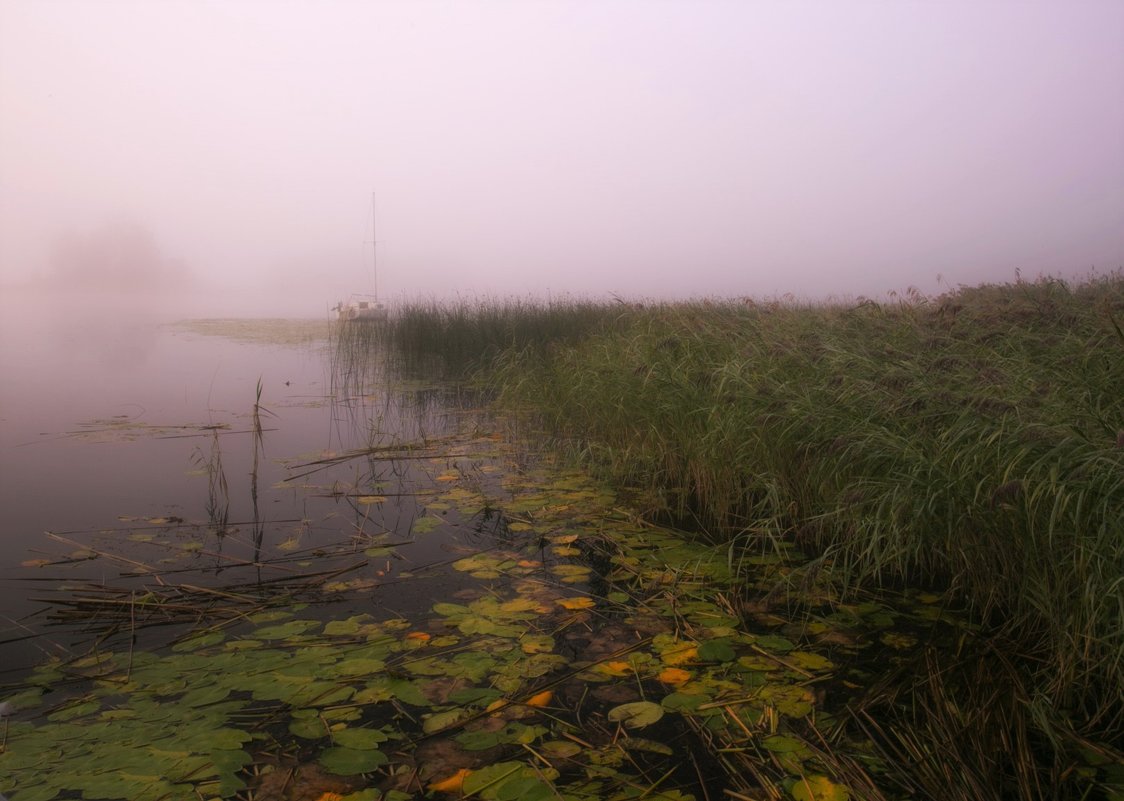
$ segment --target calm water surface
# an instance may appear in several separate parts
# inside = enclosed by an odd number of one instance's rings
[[[225,585],[300,572],[292,565],[248,572],[243,565],[323,548],[336,556],[316,567],[344,563],[340,543],[357,537],[409,540],[418,485],[433,485],[432,472],[419,471],[413,460],[347,460],[323,468],[294,466],[371,446],[415,445],[443,434],[449,419],[434,390],[389,390],[383,381],[342,387],[327,337],[329,321],[303,321],[295,342],[242,341],[176,324],[174,316],[73,306],[63,311],[8,297],[0,310],[0,675],[21,670],[59,643],[83,633],[59,631],[41,599],[59,591],[60,582],[80,580],[121,587],[130,572],[196,571],[211,584]],[[444,558],[447,542],[439,537],[419,539],[403,556],[415,566]],[[255,437],[253,413],[260,381],[261,435]],[[363,492],[387,497],[377,505],[356,504]],[[309,477],[283,485],[285,479],[311,470]],[[410,582],[411,592],[425,594],[424,583]]]

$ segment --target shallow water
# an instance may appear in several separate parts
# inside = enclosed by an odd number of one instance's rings
[[[295,338],[267,325],[255,340],[233,325],[206,334],[167,315],[73,304],[44,313],[44,303],[8,297],[0,315],[0,681],[37,660],[52,647],[32,635],[47,632],[47,640],[64,642],[83,633],[64,633],[51,624],[43,602],[62,580],[127,585],[130,573],[192,570],[213,586],[276,576],[294,568],[256,569],[254,577],[237,574],[243,562],[270,560],[355,538],[408,528],[418,509],[413,497],[418,476],[409,462],[358,460],[294,470],[292,466],[372,446],[414,445],[447,431],[446,411],[433,388],[390,390],[385,382],[344,388],[334,378],[327,319],[292,323]],[[440,538],[425,538],[408,556],[418,563],[442,555]],[[355,504],[354,496],[378,492],[387,498],[376,505]],[[255,436],[253,414],[260,382],[260,434]],[[299,482],[283,483],[288,477],[315,470]],[[321,562],[321,568],[341,562],[342,553]]]

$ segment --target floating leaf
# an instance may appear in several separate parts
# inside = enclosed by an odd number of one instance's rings
[[[802,651],[793,651],[787,655],[786,659],[799,667],[808,670],[823,670],[833,668],[832,662],[825,657],[817,653]]]
[[[527,655],[542,653],[548,653],[553,651],[555,643],[553,638],[549,635],[526,635],[520,641],[521,650]]]
[[[388,688],[393,696],[399,700],[414,706],[423,707],[429,706],[430,702],[415,683],[409,680],[403,679],[395,679],[390,682]]]
[[[661,705],[646,701],[638,701],[617,706],[610,710],[607,716],[610,721],[620,723],[631,729],[642,728],[652,724],[663,718],[664,710]]]
[[[800,740],[792,737],[781,735],[773,735],[762,740],[761,745],[767,750],[777,753],[792,753],[806,750],[806,745]]]
[[[666,667],[658,675],[659,680],[664,683],[676,686],[681,685],[689,681],[691,677],[691,673],[683,669],[672,667]]]
[[[698,661],[699,657],[697,646],[692,644],[684,644],[676,646],[661,653],[660,657],[663,662],[669,665],[675,666]]]
[[[551,567],[550,571],[560,578],[563,583],[579,583],[588,580],[591,573],[591,568],[583,565],[567,564],[559,564]]]
[[[594,669],[598,672],[616,677],[621,677],[629,675],[633,672],[633,667],[629,662],[619,661],[611,661],[596,665]]]
[[[379,750],[360,750],[342,747],[333,747],[324,750],[320,755],[319,762],[329,772],[339,775],[355,775],[373,771],[388,763],[388,758]]]
[[[447,711],[435,713],[424,719],[422,730],[427,734],[432,734],[454,725],[464,719],[469,714],[465,709],[458,708]]]
[[[173,645],[172,650],[177,652],[194,650],[216,644],[225,640],[225,634],[221,632],[211,632],[192,636]]]
[[[566,609],[571,610],[581,610],[593,607],[597,604],[593,599],[586,596],[579,596],[570,598],[558,599],[556,603]]]
[[[535,769],[520,762],[501,762],[489,766],[472,773],[466,777],[461,789],[466,796],[478,795],[486,801],[523,801],[530,798],[540,799],[539,793],[528,793],[528,789],[523,780],[531,779],[541,784],[542,778],[551,779],[558,777],[557,771],[549,768],[539,768],[540,778]]]
[[[328,636],[352,636],[377,630],[377,625],[373,617],[367,614],[359,614],[343,620],[333,620],[324,625],[324,634]]]
[[[504,782],[499,786],[494,794],[495,801],[551,801],[558,798],[558,793],[551,785],[534,776],[518,776]]]
[[[521,613],[536,610],[539,605],[537,601],[531,598],[515,598],[499,605],[499,611],[505,614]]]
[[[796,801],[849,801],[851,795],[849,790],[846,786],[835,783],[823,775],[811,775],[797,780],[791,788],[790,792]]]
[[[459,604],[444,602],[438,602],[431,607],[436,614],[446,617],[463,616],[473,613],[469,607]]]
[[[581,746],[571,741],[554,740],[541,743],[537,749],[549,758],[567,758],[575,756],[581,752]]]
[[[254,638],[266,640],[274,640],[287,639],[304,633],[313,628],[319,627],[320,623],[316,621],[306,620],[294,620],[283,624],[263,627],[254,632]]]
[[[387,499],[383,496],[371,495],[366,495],[356,498],[356,502],[361,505],[375,505],[385,503]]]
[[[307,717],[305,718],[294,718],[290,723],[288,728],[291,733],[301,738],[314,740],[323,737],[328,733],[325,724],[317,717]]]
[[[670,711],[693,711],[703,704],[710,700],[708,696],[699,694],[687,694],[679,692],[669,694],[662,699],[661,704],[664,708]]]
[[[710,662],[729,662],[734,660],[736,656],[735,652],[729,640],[724,638],[709,640],[699,645],[697,651],[698,659]]]
[[[761,700],[776,707],[781,713],[792,717],[802,717],[811,713],[813,706],[813,696],[807,688],[798,685],[784,684],[769,684],[761,687],[758,692]]]
[[[443,521],[439,518],[431,516],[425,516],[414,520],[410,530],[417,534],[423,534],[430,533],[441,525]]]
[[[917,645],[917,638],[911,635],[892,632],[886,632],[881,635],[880,640],[885,644],[898,650],[908,650]]]
[[[439,792],[450,793],[459,793],[463,790],[463,786],[466,778],[472,774],[472,771],[466,768],[461,768],[457,772],[450,776],[440,780],[435,781],[427,785],[427,789]]]
[[[524,702],[526,706],[535,707],[545,707],[550,703],[553,697],[553,691],[547,690],[534,695]]]
[[[762,648],[771,652],[778,653],[786,653],[794,649],[795,645],[789,640],[783,637],[775,635],[767,635],[756,638],[756,644]]]
[[[377,729],[361,728],[346,728],[332,733],[333,742],[337,745],[357,750],[370,750],[376,748],[381,743],[387,741],[388,737],[383,731]]]

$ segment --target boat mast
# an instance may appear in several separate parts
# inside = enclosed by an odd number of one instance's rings
[[[372,269],[374,285],[374,299],[377,304],[378,299],[377,276],[377,267],[376,210],[375,193],[372,191]]]

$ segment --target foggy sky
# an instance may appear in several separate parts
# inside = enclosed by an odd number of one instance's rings
[[[261,290],[279,310],[318,312],[338,296],[371,289],[371,191],[377,193],[379,291],[383,297],[464,294],[608,294],[648,297],[875,294],[916,284],[924,291],[1043,273],[1067,276],[1124,268],[1124,4],[1116,0],[944,0],[940,2],[722,2],[659,0],[588,2],[405,2],[204,0],[0,0],[0,286],[48,275],[52,247],[117,225],[145,229],[162,255],[216,293]]]

